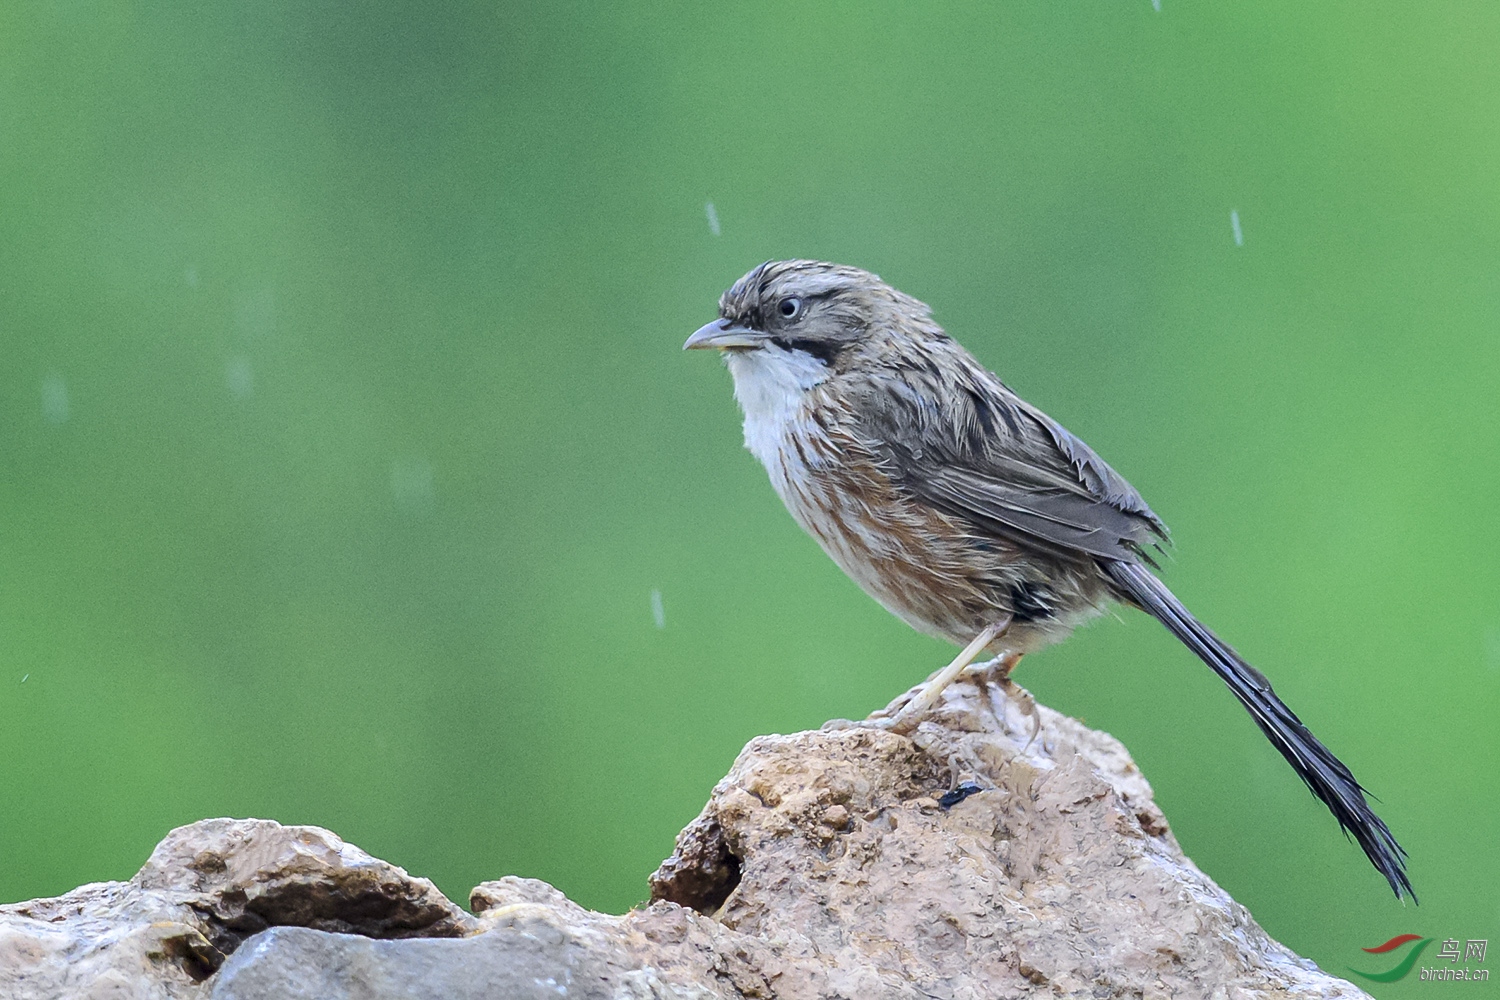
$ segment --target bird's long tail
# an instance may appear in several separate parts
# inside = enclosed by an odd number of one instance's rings
[[[1159,620],[1222,678],[1270,741],[1314,793],[1327,806],[1343,829],[1357,841],[1374,866],[1386,877],[1398,899],[1405,895],[1417,900],[1405,870],[1405,853],[1387,827],[1366,802],[1364,790],[1346,766],[1309,731],[1294,712],[1278,698],[1267,679],[1193,616],[1175,596],[1149,570],[1138,564],[1112,560],[1101,563],[1106,572],[1127,598]]]

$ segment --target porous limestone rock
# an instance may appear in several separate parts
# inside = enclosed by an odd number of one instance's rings
[[[503,998],[783,998],[1182,997],[1223,998],[1364,997],[1360,990],[1287,951],[1183,855],[1142,776],[1118,741],[1041,707],[1040,732],[993,688],[967,681],[954,685],[913,737],[851,727],[753,739],[651,880],[651,905],[618,917],[586,911],[543,882],[510,876],[478,886],[465,913],[425,881],[367,855],[324,830],[258,821],[210,820],[171,832],[131,882],[87,885],[59,898],[0,907],[0,996],[21,1000],[71,998],[264,1000],[299,997],[323,1000],[499,1000]]]

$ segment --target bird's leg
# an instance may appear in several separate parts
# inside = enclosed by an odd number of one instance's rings
[[[994,660],[999,675],[998,679],[1007,700],[1015,699],[1020,705],[1024,716],[1030,716],[1032,720],[1032,731],[1024,749],[1028,748],[1040,732],[1040,717],[1034,697],[1025,689],[1013,681],[1010,675],[1024,654],[1017,652],[1010,652]]]
[[[952,662],[935,676],[890,720],[888,728],[895,732],[905,732],[913,729],[922,716],[933,706],[946,688],[975,658],[1008,628],[1010,621],[1009,617],[987,627],[967,645]]]
[[[1002,724],[1004,724],[1003,707],[996,713],[988,686],[996,671],[1003,668],[1003,664],[1011,654],[1004,654],[973,664],[964,671],[962,676],[971,681],[978,691],[980,703],[990,707],[992,712]]]
[[[1003,686],[1009,684],[1009,676],[1024,654],[1011,651],[987,660],[972,664],[964,673],[977,682],[999,681]]]

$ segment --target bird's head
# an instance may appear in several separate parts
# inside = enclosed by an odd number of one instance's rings
[[[750,271],[720,297],[719,318],[697,330],[684,345],[685,349],[714,348],[728,353],[732,360],[754,363],[764,351],[766,361],[788,354],[801,363],[818,363],[837,372],[868,347],[919,332],[940,334],[924,304],[892,288],[874,274],[857,268],[812,260],[769,261]]]

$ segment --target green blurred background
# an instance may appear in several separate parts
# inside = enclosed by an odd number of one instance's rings
[[[546,879],[596,909],[627,909],[746,739],[867,713],[947,660],[952,649],[916,635],[861,594],[792,523],[741,441],[728,377],[711,358],[678,350],[732,280],[767,257],[814,256],[867,266],[919,298],[989,366],[1108,457],[1175,529],[1169,584],[1245,653],[1382,800],[1381,812],[1409,850],[1421,908],[1403,908],[1207,670],[1140,614],[1105,620],[1023,666],[1020,679],[1045,702],[1120,736],[1138,758],[1187,852],[1280,939],[1337,973],[1393,934],[1500,938],[1500,414],[1500,6],[1104,2],[1018,5],[650,6],[344,3],[136,4],[116,0],[0,9],[0,900],[55,894],[87,880],[128,877],[171,826],[222,814],[322,825],[462,897],[479,880],[514,872]]]

